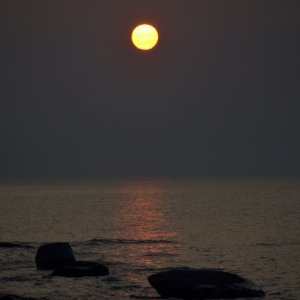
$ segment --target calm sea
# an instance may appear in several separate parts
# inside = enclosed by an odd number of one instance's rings
[[[268,300],[291,299],[300,299],[300,179],[281,178],[245,179],[158,178],[156,179],[143,179],[76,181],[0,182],[0,242],[20,242],[25,247],[12,249],[0,248],[0,293],[6,293],[51,299],[123,299],[134,298],[145,299],[159,296],[147,281],[147,276],[165,268],[184,266],[199,268],[220,268],[237,273],[254,281],[266,291]],[[76,279],[52,278],[47,271],[36,271],[34,257],[38,246],[44,242],[69,241],[77,259],[96,261],[105,261],[110,270],[110,276],[99,278],[82,278]]]

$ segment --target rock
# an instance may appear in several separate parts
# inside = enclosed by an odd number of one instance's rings
[[[47,244],[39,247],[35,258],[37,269],[44,270],[53,270],[73,262],[75,262],[75,257],[74,257],[72,249],[69,243],[50,243],[52,244]]]
[[[104,265],[96,262],[76,261],[71,247],[69,243],[54,243],[48,244],[39,247],[36,256],[36,263],[37,269],[46,270],[55,270],[52,274],[54,276],[73,277],[96,276],[104,276],[109,274],[108,268]]]
[[[79,261],[77,261],[63,267],[59,268],[52,273],[53,276],[74,277],[96,276],[105,276],[109,274],[109,270],[108,269],[105,265],[95,262]]]
[[[14,295],[0,295],[0,300],[35,300],[35,298],[31,298],[25,297]]]
[[[189,299],[231,299],[243,297],[245,298],[250,297],[264,297],[265,293],[252,282],[237,275],[219,270],[202,269],[198,270],[191,269],[185,268],[187,269],[175,269],[155,274],[148,277],[149,282],[163,298],[167,298],[171,297]]]
[[[0,248],[20,248],[24,247],[23,245],[18,243],[4,242],[0,242]]]

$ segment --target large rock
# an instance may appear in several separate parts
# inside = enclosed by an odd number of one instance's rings
[[[59,268],[52,273],[53,276],[74,277],[96,276],[105,276],[109,274],[109,272],[108,268],[104,265],[96,262],[77,261],[63,267]]]
[[[37,269],[44,270],[53,270],[73,262],[75,262],[75,257],[74,257],[72,249],[69,243],[50,243],[52,244],[47,244],[39,247],[35,258],[36,264]]]
[[[148,277],[149,282],[163,298],[167,298],[171,297],[189,299],[231,299],[243,297],[264,297],[265,293],[252,282],[237,275],[219,270],[201,269],[202,270],[184,269],[175,269],[158,273]]]

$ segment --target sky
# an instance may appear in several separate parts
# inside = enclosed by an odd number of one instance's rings
[[[0,178],[39,177],[176,176],[300,176],[300,171],[300,1],[286,0],[202,0],[105,0],[73,1],[57,0],[1,0],[0,8]],[[151,23],[159,30],[160,42],[155,49],[146,53],[135,49],[131,44],[130,35],[134,26],[141,23]]]

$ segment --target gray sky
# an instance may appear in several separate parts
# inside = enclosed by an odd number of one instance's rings
[[[0,5],[0,144],[0,177],[39,177],[58,176],[81,177],[108,176],[179,176],[192,175],[207,176],[300,175],[300,1],[222,0],[151,0],[61,1],[1,0]],[[160,33],[160,45],[150,53],[140,52],[132,47],[130,40],[131,30],[136,24],[149,22],[157,26]]]

